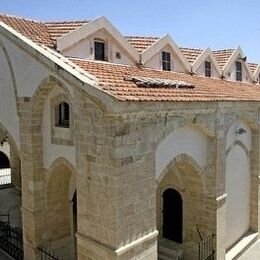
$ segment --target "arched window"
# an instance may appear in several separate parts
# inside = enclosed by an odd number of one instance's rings
[[[163,237],[170,240],[174,241],[178,243],[182,243],[182,237],[183,215],[183,210],[182,199],[180,194],[177,190],[169,188],[163,192]]]
[[[69,128],[70,124],[70,111],[69,104],[67,102],[63,101],[64,102],[59,103],[56,109],[56,126],[61,127]]]

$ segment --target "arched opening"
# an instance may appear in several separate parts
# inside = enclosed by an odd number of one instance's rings
[[[60,163],[53,168],[50,173],[47,186],[47,197],[46,202],[47,218],[46,216],[47,224],[47,230],[48,238],[46,242],[46,246],[50,248],[57,254],[61,256],[65,260],[71,260],[76,259],[75,236],[77,221],[77,206],[76,191],[71,199],[70,188],[71,180],[74,176],[72,170],[64,164]]]
[[[0,169],[3,169],[10,168],[10,163],[9,159],[4,153],[0,151]]]
[[[251,185],[250,166],[246,151],[239,145],[235,145],[229,152],[227,156],[226,167],[226,186],[227,198],[226,219],[227,223],[226,228],[226,248],[230,247],[235,243],[249,230],[250,226],[250,193]]]
[[[8,143],[6,142],[2,142],[0,145],[0,184],[1,188],[5,187],[6,185],[10,186],[12,182],[11,179],[11,170],[10,161],[6,153],[10,156],[10,148]],[[1,151],[2,150],[4,151]]]
[[[214,233],[215,221],[215,217],[214,198],[211,198],[206,195],[204,190],[205,188],[203,175],[200,174],[200,169],[196,162],[190,157],[184,154],[180,154],[174,158],[170,164],[163,171],[160,176],[157,191],[157,227],[159,231],[159,245],[158,250],[159,256],[163,254],[165,247],[168,252],[171,252],[171,257],[174,259],[178,257],[186,259],[198,259],[200,235],[205,238],[209,235]]]
[[[163,192],[163,237],[176,242],[178,243],[182,243],[182,232],[183,218],[182,199],[180,194],[174,189],[169,188]]]
[[[77,241],[76,237],[77,229],[77,193],[75,190],[72,200],[72,218],[73,224],[72,224],[73,229],[72,234],[73,238],[74,250],[75,259],[77,259]]]
[[[21,179],[20,158],[15,144],[13,139],[5,129],[0,125],[0,199],[0,221],[6,222],[8,219],[11,226],[17,228],[22,228],[21,205]]]
[[[55,123],[56,126],[59,127],[69,128],[70,124],[70,108],[68,103],[64,101],[63,101],[57,105],[55,113],[56,114],[55,119],[56,122]]]

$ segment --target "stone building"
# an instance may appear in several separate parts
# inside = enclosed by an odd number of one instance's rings
[[[170,35],[159,37],[124,36],[104,17],[89,21],[51,22],[40,22],[0,14],[0,142],[9,144],[12,182],[17,189],[21,189],[22,201],[21,205],[24,253],[24,260],[39,260],[38,247],[46,247],[60,253],[65,260],[166,259],[171,255],[180,259],[198,259],[200,245],[209,239],[218,260],[232,259],[240,254],[258,239],[260,226],[259,205],[259,153],[260,65],[247,63],[241,48],[213,51],[178,47]]]

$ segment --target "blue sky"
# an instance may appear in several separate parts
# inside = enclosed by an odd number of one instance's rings
[[[39,20],[56,20],[89,19],[104,15],[117,27],[122,34],[127,35],[144,35],[161,36],[169,32],[179,46],[217,49],[226,48],[235,48],[240,45],[249,61],[260,63],[260,0],[177,0],[132,0],[130,1],[118,0],[24,0],[1,0],[1,12]]]

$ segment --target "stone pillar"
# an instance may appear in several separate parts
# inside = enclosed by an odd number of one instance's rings
[[[33,117],[30,99],[28,98],[20,98],[19,102],[20,128],[21,152],[21,171],[23,179],[22,184],[22,212],[23,228],[24,250],[24,259],[37,260],[37,247],[40,243],[45,229],[45,225],[43,215],[44,197],[44,186],[43,177],[42,158],[41,121],[41,114],[37,114]]]
[[[259,167],[259,160],[260,156],[259,151],[259,138],[260,138],[258,129],[252,129],[252,150],[250,155],[251,175],[251,190],[250,207],[251,211],[250,217],[251,215],[250,225],[250,229],[255,232],[259,232],[260,228],[260,183],[259,174],[260,176]]]
[[[224,113],[218,112],[217,115],[218,123],[216,126],[216,142],[215,153],[216,185],[216,206],[217,204],[216,213],[216,259],[221,260],[225,259],[225,251],[226,251],[225,247],[226,225],[226,189],[225,185],[226,157],[226,144],[225,129],[224,125],[225,117]]]
[[[217,220],[216,225],[216,239],[217,237],[216,244],[216,258],[217,260],[221,260],[225,259],[226,249],[225,251],[226,232],[226,194],[225,194],[221,196],[220,196],[216,199],[217,201],[217,209],[216,216]]]
[[[75,119],[76,137],[76,166],[78,171],[77,182],[78,217],[77,247],[79,260],[93,259],[97,260],[128,259],[157,259],[157,240],[156,221],[154,163],[154,159],[149,146],[145,142],[141,144],[140,140],[132,133],[131,124],[111,115],[105,114],[104,109],[93,102],[82,98],[83,94],[75,93],[75,99],[79,100],[74,114],[81,115]]]
[[[10,156],[11,174],[11,181],[14,186],[19,189],[21,189],[21,166],[20,159],[15,148],[14,149],[13,145],[10,145]]]

